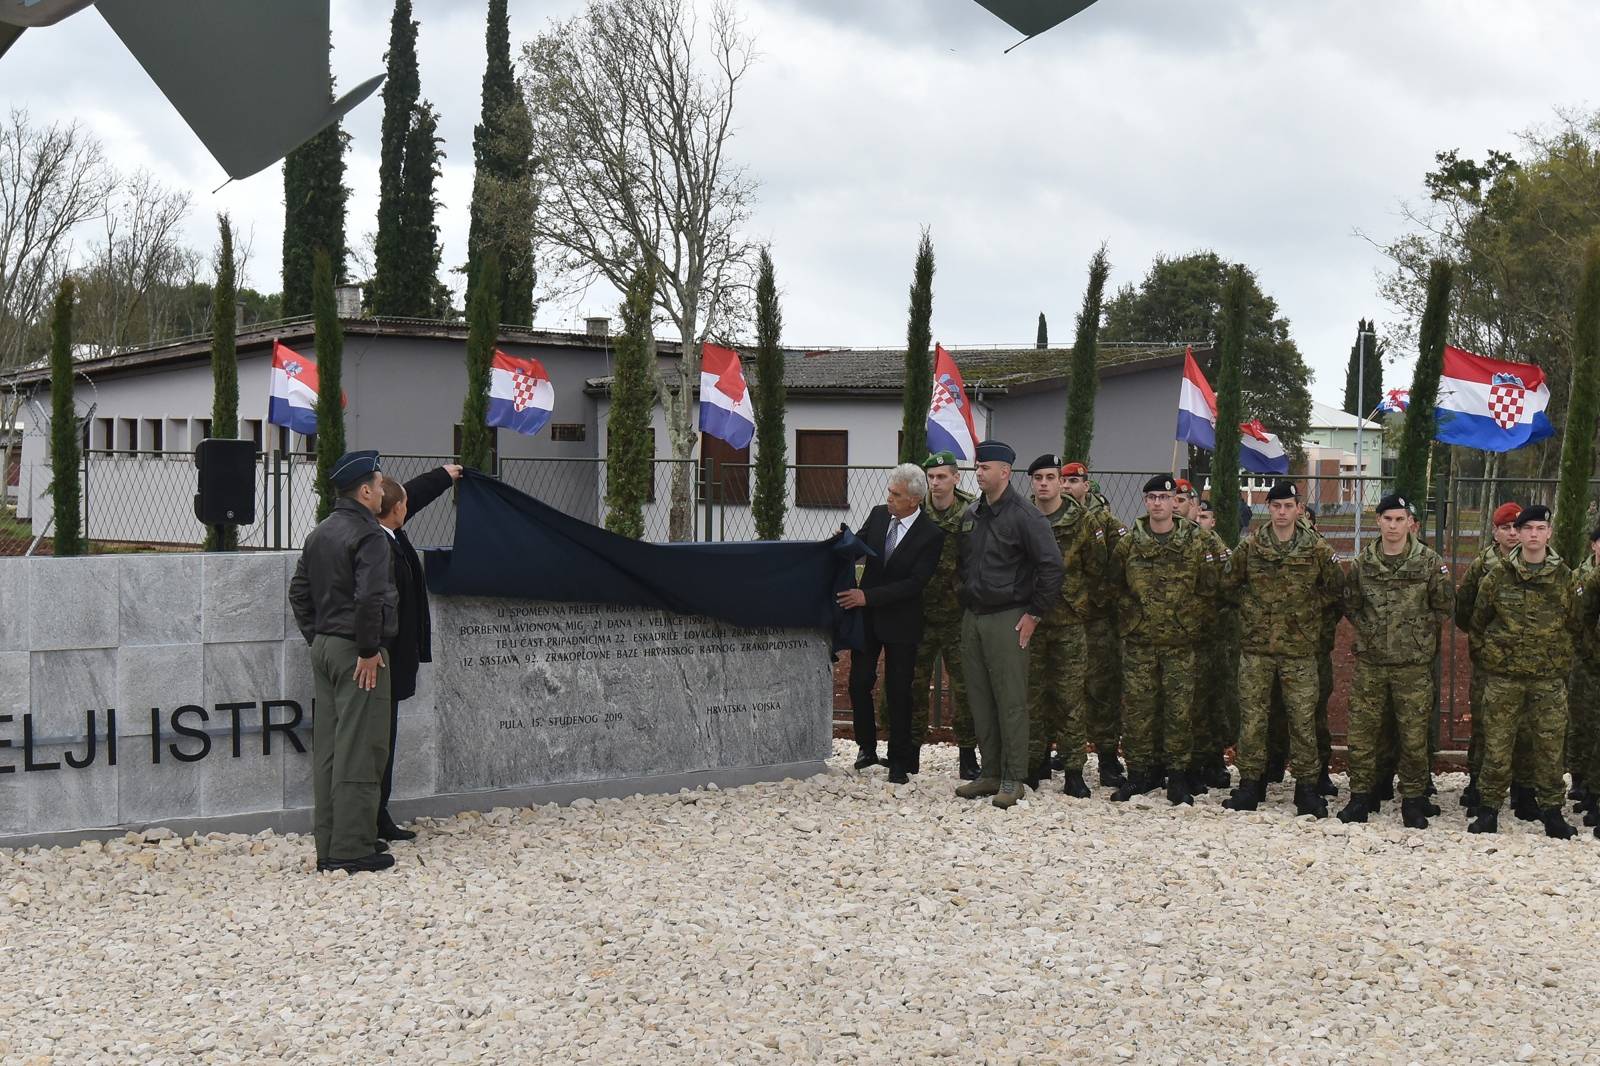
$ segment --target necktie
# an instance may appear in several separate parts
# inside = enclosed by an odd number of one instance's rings
[[[886,537],[885,556],[886,560],[896,549],[901,533],[901,519],[892,519]]]

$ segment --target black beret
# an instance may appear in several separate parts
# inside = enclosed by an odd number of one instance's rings
[[[975,462],[1001,462],[1014,466],[1016,458],[1015,450],[1010,446],[1002,442],[991,440],[985,440],[976,446]]]
[[[1150,478],[1145,484],[1142,491],[1147,494],[1157,492],[1166,492],[1170,493],[1175,491],[1175,481],[1170,475],[1159,474]]]
[[[1548,523],[1550,519],[1550,511],[1546,506],[1534,504],[1521,510],[1513,524],[1519,529],[1531,522],[1539,521]]]
[[[369,478],[373,473],[381,470],[379,452],[375,450],[352,451],[343,455],[336,461],[329,475],[329,480],[337,490],[343,491]]]
[[[1064,464],[1058,455],[1050,454],[1043,454],[1031,462],[1027,471],[1031,475],[1041,470],[1054,468],[1059,470]]]
[[[1600,541],[1600,526],[1591,531],[1589,538],[1590,542]]]
[[[1397,494],[1392,493],[1380,498],[1374,509],[1374,513],[1380,515],[1391,510],[1404,510],[1410,513],[1411,509],[1407,499]]]
[[[1213,506],[1210,500],[1203,499],[1198,502],[1199,509],[1204,512],[1213,512]]]
[[[1287,500],[1298,500],[1298,493],[1296,485],[1293,481],[1279,480],[1272,487],[1267,496],[1268,501]]]

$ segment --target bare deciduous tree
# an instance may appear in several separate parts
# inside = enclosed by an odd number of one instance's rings
[[[693,0],[591,0],[583,14],[554,26],[524,49],[524,85],[539,151],[534,236],[564,278],[582,286],[602,278],[622,293],[641,264],[655,271],[655,305],[682,340],[682,356],[671,371],[656,370],[674,464],[669,532],[674,541],[692,537],[692,457],[696,441],[694,399],[700,376],[700,342],[709,334],[720,334],[743,313],[750,295],[753,246],[740,232],[752,208],[756,182],[727,158],[736,96],[753,57],[749,40],[727,0],[714,0],[707,27],[700,27]]]
[[[165,187],[149,173],[141,170],[123,183],[120,196],[104,216],[104,235],[82,273],[78,331],[83,343],[101,354],[171,336],[178,303],[175,294],[198,281],[207,263],[203,254],[182,245],[180,230],[190,206],[191,194]]]

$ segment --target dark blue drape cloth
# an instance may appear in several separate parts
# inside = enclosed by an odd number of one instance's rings
[[[828,541],[659,544],[631,540],[565,514],[492,478],[468,469],[460,480],[454,549],[431,549],[425,553],[428,590],[437,595],[485,596],[652,607],[690,615],[702,615],[743,627],[823,628],[833,632],[835,651],[862,646],[863,612],[838,609],[834,593],[855,586],[855,561],[871,551],[846,528]]]

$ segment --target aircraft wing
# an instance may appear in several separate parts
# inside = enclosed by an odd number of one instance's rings
[[[0,56],[4,56],[6,52],[24,32],[24,27],[0,23]]]
[[[329,60],[329,0],[98,0],[95,7],[230,177],[240,180],[273,164],[371,95],[384,76],[373,76],[336,101],[332,99]]]
[[[1096,0],[976,0],[983,6],[1022,34],[1031,37],[1044,32],[1091,6]]]

